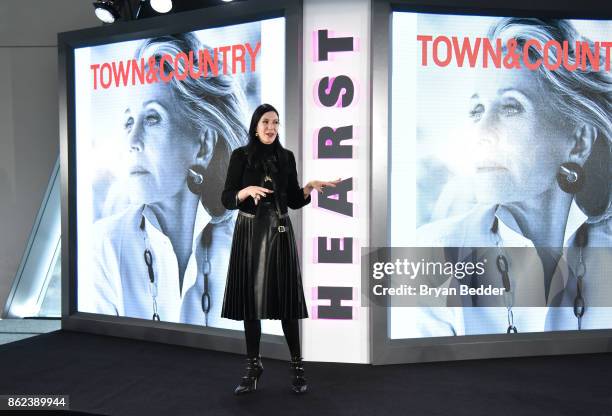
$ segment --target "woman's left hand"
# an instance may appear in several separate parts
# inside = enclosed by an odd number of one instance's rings
[[[306,195],[309,194],[315,189],[319,192],[322,193],[325,187],[336,187],[336,186],[340,181],[341,183],[341,178],[336,179],[338,180],[330,181],[323,181],[315,180],[308,182],[308,183],[304,188],[307,193],[305,192]]]

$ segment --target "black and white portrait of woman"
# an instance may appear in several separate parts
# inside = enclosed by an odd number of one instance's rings
[[[609,22],[587,22],[522,18],[500,18],[435,16],[419,17],[418,32],[451,36],[485,36],[493,42],[515,40],[522,60],[533,63],[548,59],[553,65],[513,68],[476,67],[446,68],[421,66],[417,69],[419,106],[416,117],[417,130],[413,139],[419,160],[399,160],[394,175],[401,177],[403,167],[416,164],[417,183],[414,192],[418,201],[413,210],[416,219],[408,236],[397,236],[392,245],[430,247],[531,247],[535,259],[508,258],[512,290],[541,298],[543,307],[472,307],[406,308],[393,312],[392,332],[398,338],[409,337],[506,333],[509,328],[523,332],[578,329],[612,328],[612,283],[608,279],[612,260],[612,74],[605,70],[605,49],[600,50],[599,66],[585,59],[580,47],[596,47],[589,37],[602,41],[611,38],[612,26]],[[551,41],[569,45],[564,64],[554,65],[557,54],[532,46],[535,39],[541,46]],[[394,129],[394,143],[410,137]],[[402,326],[408,319],[414,323]]]
[[[220,317],[229,252],[236,216],[222,206],[220,197],[230,156],[233,150],[245,144],[247,139],[245,124],[253,103],[261,102],[260,76],[256,70],[224,74],[223,67],[231,64],[219,56],[220,73],[197,77],[172,78],[167,82],[156,82],[92,92],[92,103],[87,112],[95,125],[89,128],[93,144],[81,138],[81,145],[101,149],[98,155],[89,156],[89,163],[98,170],[88,174],[86,151],[77,162],[79,177],[79,215],[82,211],[86,219],[79,219],[79,226],[91,224],[86,238],[79,227],[79,311],[154,320],[233,328],[233,323]],[[197,51],[208,50],[213,57],[213,47],[242,43],[257,44],[260,40],[260,23],[248,23],[231,33],[220,28],[215,35],[214,30],[164,36],[128,43],[118,55],[147,61],[147,71],[155,70],[163,73],[186,72],[177,62],[163,57],[194,53],[194,72],[203,64]],[[97,59],[118,54],[116,46],[106,44]],[[95,129],[107,129],[112,135],[96,135]]]

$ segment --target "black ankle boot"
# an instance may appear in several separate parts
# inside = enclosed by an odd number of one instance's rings
[[[300,394],[306,392],[308,387],[306,379],[304,377],[304,371],[302,357],[298,356],[291,357],[290,368],[292,389],[295,393]]]
[[[264,369],[260,357],[255,357],[253,358],[247,358],[246,374],[242,378],[241,382],[234,391],[234,394],[238,395],[248,393],[256,390],[257,386],[257,382],[262,373]]]

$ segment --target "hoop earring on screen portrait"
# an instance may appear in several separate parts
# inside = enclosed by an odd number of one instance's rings
[[[207,175],[207,169],[199,165],[192,165],[187,171],[187,185],[190,191],[199,197],[200,202],[205,209],[212,217],[210,221],[213,224],[218,224],[229,220],[232,216],[232,211],[227,210],[220,205],[220,202],[212,205],[211,201],[215,195],[220,193],[218,186],[223,184],[223,178]]]
[[[583,168],[575,162],[566,162],[561,164],[556,177],[559,186],[565,193],[575,194],[581,190],[584,185],[585,179],[585,173]]]
[[[202,166],[196,165],[192,165],[187,171],[188,174],[187,179],[187,184],[190,191],[201,198],[204,187],[204,175],[206,171]]]

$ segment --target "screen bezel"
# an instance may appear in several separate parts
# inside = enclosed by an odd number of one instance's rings
[[[370,247],[389,247],[390,230],[389,226],[390,212],[389,195],[391,112],[391,54],[392,12],[405,12],[491,16],[521,16],[551,18],[569,18],[599,20],[612,20],[612,4],[597,4],[592,0],[585,0],[579,9],[574,3],[559,1],[515,1],[511,9],[501,0],[465,0],[452,2],[447,0],[414,1],[406,0],[372,0],[371,27],[376,29],[372,34],[371,44],[372,56],[372,110],[371,136],[373,141],[377,135],[384,140],[376,140],[377,146],[372,146],[371,159],[371,194]],[[606,352],[612,351],[612,329],[578,331],[578,330],[535,333],[472,335],[457,337],[437,337],[402,339],[391,339],[388,335],[388,309],[371,303],[369,307],[370,337],[370,358],[372,364],[385,364],[543,355]]]
[[[302,98],[302,55],[302,0],[288,0],[281,3],[271,0],[261,0],[256,2],[230,3],[208,8],[133,21],[115,23],[110,25],[58,34],[58,53],[61,183],[62,209],[62,252],[67,254],[62,257],[62,329],[167,343],[229,352],[242,353],[246,350],[243,331],[167,322],[155,322],[133,318],[78,312],[77,307],[77,240],[75,124],[74,53],[76,48],[147,38],[166,34],[186,32],[281,17],[285,17],[285,110],[284,119],[287,147],[294,150],[298,164],[301,164]],[[261,355],[273,358],[286,359],[289,355],[282,336],[262,334]],[[297,239],[301,242],[301,215],[299,211],[291,213]]]

